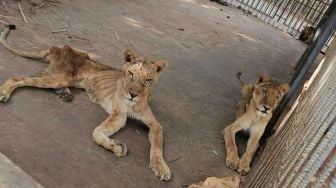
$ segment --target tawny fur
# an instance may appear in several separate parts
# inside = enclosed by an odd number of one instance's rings
[[[6,102],[14,90],[20,87],[56,88],[54,89],[73,87],[85,89],[92,101],[99,104],[109,115],[107,119],[94,129],[93,134],[93,140],[99,145],[113,152],[116,156],[121,157],[125,156],[127,152],[127,148],[125,144],[115,139],[108,138],[125,126],[127,117],[138,119],[146,124],[149,128],[149,140],[151,145],[150,152],[150,167],[161,180],[169,180],[171,177],[171,172],[164,159],[162,150],[163,142],[162,128],[159,122],[155,118],[148,104],[149,94],[150,90],[166,67],[168,63],[162,60],[152,60],[140,57],[131,49],[125,49],[123,56],[123,66],[121,70],[100,63],[91,59],[88,54],[79,51],[67,46],[61,48],[55,47],[38,52],[31,52],[14,49],[7,43],[6,38],[10,28],[6,28],[1,37],[1,41],[6,48],[19,55],[31,58],[45,59],[49,64],[42,74],[37,76],[31,77],[9,78],[0,88],[0,101]]]
[[[238,176],[236,175],[234,176],[228,176],[220,178],[214,177],[209,177],[205,179],[205,180],[195,184],[189,185],[188,188],[238,188],[239,186],[240,180]]]
[[[222,132],[224,136],[226,151],[227,152],[226,163],[229,168],[233,170],[238,170],[239,174],[246,175],[250,169],[250,163],[259,145],[259,141],[263,133],[268,122],[272,116],[272,112],[277,106],[289,88],[289,84],[281,84],[271,79],[267,74],[261,74],[257,79],[255,86],[244,84],[242,88],[242,98],[238,105],[236,117],[238,119],[233,123],[225,128]],[[241,130],[245,130],[249,132],[250,135],[245,153],[239,159],[235,138],[235,134]]]

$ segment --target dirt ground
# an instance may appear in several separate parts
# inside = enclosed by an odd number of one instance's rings
[[[15,46],[32,49],[44,47],[43,42],[47,44],[66,44],[102,55],[103,62],[117,67],[121,67],[121,51],[127,47],[133,47],[141,54],[169,60],[169,69],[164,73],[153,91],[151,105],[154,112],[164,128],[164,153],[172,172],[172,180],[168,182],[160,182],[148,167],[149,163],[149,145],[146,128],[137,122],[129,120],[126,127],[114,136],[128,145],[129,153],[123,158],[118,158],[108,151],[96,145],[91,138],[92,130],[108,116],[98,105],[90,102],[86,94],[80,90],[74,90],[74,101],[70,103],[60,102],[51,90],[25,88],[17,90],[7,104],[0,104],[0,151],[47,188],[71,187],[133,187],[138,188],[179,187],[202,180],[209,176],[224,176],[234,173],[224,165],[225,153],[221,130],[235,119],[235,108],[240,96],[240,84],[236,78],[236,73],[241,71],[246,81],[253,83],[257,73],[266,72],[281,81],[289,81],[294,72],[295,63],[307,46],[282,32],[232,7],[226,7],[204,0],[149,0],[145,1],[115,0],[71,0],[58,3],[50,2],[41,7],[33,7],[26,1],[20,2],[29,23],[25,25],[22,21],[0,18],[4,21],[17,24],[19,29],[10,33],[9,40]],[[0,46],[0,84],[12,76],[35,75],[45,68],[44,64],[16,56]],[[8,13],[1,7],[1,14],[21,18],[16,1],[7,1]],[[5,25],[0,25],[1,31]]]

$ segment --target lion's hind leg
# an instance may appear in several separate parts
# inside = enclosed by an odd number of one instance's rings
[[[1,86],[0,87],[0,102],[6,102],[9,98],[12,93],[16,88],[29,86],[27,87],[48,88],[54,88],[54,89],[66,87],[73,85],[73,78],[70,76],[66,74],[56,74],[54,75],[40,76],[30,77],[10,78]]]

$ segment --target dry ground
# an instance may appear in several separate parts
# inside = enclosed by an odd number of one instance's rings
[[[30,24],[3,19],[8,22],[15,23],[24,31],[13,31],[10,35],[10,42],[22,48],[30,48],[43,47],[42,41],[48,43],[67,44],[102,55],[104,63],[121,67],[121,50],[132,45],[141,54],[163,58],[169,61],[169,68],[162,76],[153,92],[151,104],[154,112],[164,128],[165,155],[173,174],[171,182],[160,182],[149,169],[149,145],[146,128],[137,122],[130,120],[125,128],[115,136],[128,145],[129,153],[125,158],[116,158],[113,154],[94,144],[91,138],[92,130],[108,116],[99,106],[90,102],[85,93],[79,90],[74,90],[74,101],[70,103],[60,102],[51,90],[46,90],[26,88],[17,90],[7,104],[0,104],[0,151],[44,186],[53,188],[66,187],[133,187],[138,188],[177,187],[202,180],[208,176],[223,176],[233,173],[224,165],[225,153],[221,130],[235,119],[235,106],[239,99],[240,85],[235,76],[236,72],[242,72],[246,80],[252,83],[258,73],[266,72],[282,81],[289,81],[294,72],[294,65],[304,50],[305,45],[253,17],[245,15],[237,9],[223,6],[204,0],[148,0],[144,1],[116,0],[77,0],[65,1],[58,3],[50,3],[40,8],[33,8],[24,0],[21,4]],[[0,47],[0,83],[12,76],[33,75],[44,69],[46,65],[19,57]],[[1,14],[6,14],[20,18],[17,2],[7,0],[8,14],[1,8]],[[64,29],[68,31],[52,33]]]

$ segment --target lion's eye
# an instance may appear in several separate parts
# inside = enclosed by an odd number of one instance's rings
[[[133,79],[133,73],[132,72],[128,70],[129,75],[130,73],[131,79]]]
[[[153,80],[151,79],[147,79],[146,81],[145,79],[144,86],[148,87],[149,86],[150,86]]]

